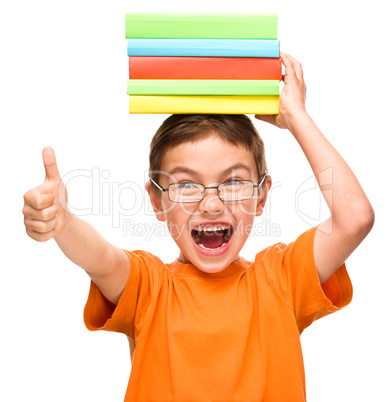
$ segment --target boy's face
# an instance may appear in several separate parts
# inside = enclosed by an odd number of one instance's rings
[[[255,188],[253,197],[244,201],[230,202],[224,202],[219,199],[216,189],[205,189],[205,196],[202,201],[191,203],[176,203],[169,200],[167,192],[161,192],[160,199],[151,192],[149,181],[146,186],[150,195],[152,204],[159,220],[166,221],[171,234],[180,249],[179,261],[185,263],[191,263],[202,271],[209,273],[215,273],[223,270],[234,261],[239,258],[239,253],[250,234],[255,216],[261,215],[266,201],[267,192],[271,185],[271,181],[268,175],[267,184],[263,190]],[[163,158],[161,170],[168,174],[161,174],[158,183],[162,188],[167,188],[169,184],[177,182],[188,182],[201,183],[207,187],[226,182],[231,179],[250,180],[257,184],[259,180],[253,154],[243,146],[236,146],[224,141],[214,133],[194,142],[186,142],[167,150]]]

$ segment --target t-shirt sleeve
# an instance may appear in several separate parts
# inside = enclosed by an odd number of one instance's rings
[[[141,324],[143,316],[153,293],[158,286],[164,264],[156,257],[149,253],[141,251],[137,251],[131,252],[124,250],[129,258],[130,268],[129,278],[117,305],[113,304],[104,297],[95,283],[91,281],[88,299],[84,311],[84,322],[87,328],[91,331],[102,330],[121,332],[134,339],[136,327]]]
[[[314,259],[314,239],[317,228],[315,227],[305,232],[294,242],[287,245],[279,243],[269,248],[263,257],[269,261],[265,266],[276,287],[279,294],[294,312],[300,333],[314,321],[318,319],[341,309],[350,303],[353,293],[351,282],[344,264],[321,286]]]

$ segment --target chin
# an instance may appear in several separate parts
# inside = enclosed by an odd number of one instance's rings
[[[239,250],[233,254],[233,249],[229,250],[227,249],[225,253],[217,253],[214,255],[205,255],[205,253],[196,252],[189,256],[191,258],[184,258],[198,269],[206,273],[216,273],[220,272],[224,270],[231,264],[239,258]]]

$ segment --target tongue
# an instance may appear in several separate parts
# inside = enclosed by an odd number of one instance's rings
[[[222,230],[220,231],[205,232],[203,231],[200,236],[200,241],[205,247],[210,248],[216,248],[221,247],[224,242],[224,231]]]

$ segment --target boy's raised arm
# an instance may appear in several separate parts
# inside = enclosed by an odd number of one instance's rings
[[[353,172],[344,160],[319,130],[306,111],[305,106],[305,97],[306,89],[303,77],[303,72],[300,63],[291,56],[281,53],[281,57],[285,67],[284,86],[280,99],[280,111],[278,115],[256,115],[258,119],[268,122],[282,128],[289,129],[298,142],[310,164],[331,214],[330,218],[320,224],[316,233],[314,243],[314,257],[321,284],[332,276],[367,235],[374,224],[374,212],[370,203]]]
[[[24,196],[24,205],[23,209],[24,219],[27,234],[33,239],[41,242],[54,238],[60,248],[69,259],[85,270],[106,298],[116,305],[126,284],[129,274],[129,261],[124,251],[114,246],[104,239],[91,225],[70,213],[67,206],[67,192],[57,168],[54,151],[50,148],[44,148],[43,153],[43,159],[46,175],[44,183],[27,192]]]

